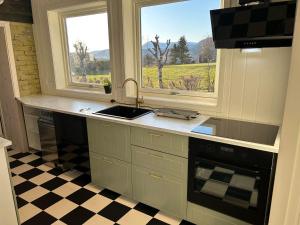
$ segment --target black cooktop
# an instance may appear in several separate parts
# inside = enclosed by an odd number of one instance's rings
[[[213,136],[217,136],[232,139],[268,145],[274,145],[277,135],[279,128],[278,126],[270,125],[255,123],[241,121],[226,119],[215,118],[211,118],[207,120],[207,121],[193,129],[192,132]]]

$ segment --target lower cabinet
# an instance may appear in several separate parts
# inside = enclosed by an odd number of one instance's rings
[[[157,208],[161,210],[181,218],[186,218],[187,198],[187,185],[186,181],[160,173],[141,167],[133,165],[132,167],[133,197],[136,200]]]
[[[132,192],[131,169],[131,164],[126,162],[98,154],[90,152],[90,158],[91,170],[92,182],[97,185],[101,187],[107,188],[120,194],[130,197],[132,196]]]

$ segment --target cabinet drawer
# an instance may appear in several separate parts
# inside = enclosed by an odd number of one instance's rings
[[[185,181],[187,181],[187,159],[163,153],[156,151],[151,150],[136,146],[132,146],[132,163],[135,165],[158,171],[158,172],[167,174],[171,176],[177,177]]]
[[[96,120],[88,119],[87,121],[89,144],[89,148],[91,152],[102,154],[111,157],[124,161],[131,162],[130,138],[130,127],[128,126]]]
[[[132,191],[131,174],[131,164],[112,158],[97,154],[91,153],[90,156],[92,182],[97,185],[101,187],[107,188],[120,194],[128,196],[131,196]]]
[[[250,224],[232,217],[225,215],[207,208],[189,202],[188,204],[187,215],[187,219],[192,222],[197,224],[206,225],[250,225]]]
[[[175,155],[181,156],[187,158],[188,156],[188,138],[183,136],[168,133],[139,128],[132,127],[131,130],[131,144],[143,147],[168,153]]]
[[[161,210],[181,218],[186,218],[187,196],[187,183],[173,177],[164,175],[145,168],[139,167],[133,165],[133,169],[132,173],[133,179],[133,198],[136,200],[157,208]]]

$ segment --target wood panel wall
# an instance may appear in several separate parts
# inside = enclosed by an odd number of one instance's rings
[[[220,111],[215,113],[215,115],[223,117],[258,122],[276,124],[281,124],[282,122],[283,112],[289,75],[291,48],[264,48],[261,53],[242,53],[239,49],[233,50],[223,50],[223,55],[222,59],[225,65],[220,72],[220,76],[224,76],[223,91],[218,94],[222,96]]]
[[[31,5],[31,1],[29,0],[5,0],[3,4],[1,5],[0,6],[0,20],[7,21],[21,22],[28,23],[33,23]]]

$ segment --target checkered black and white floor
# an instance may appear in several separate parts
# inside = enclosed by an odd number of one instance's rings
[[[15,150],[8,151],[13,183],[17,199],[21,223],[25,225],[45,225],[52,224],[59,225],[64,224],[77,225],[81,224],[94,225],[109,225],[113,224],[128,225],[162,225],[166,224],[183,225],[187,225],[192,223],[169,216],[152,207],[136,202],[109,190],[99,188],[90,183],[90,177],[75,170],[64,172],[51,168],[44,164],[38,153],[21,153]]]

